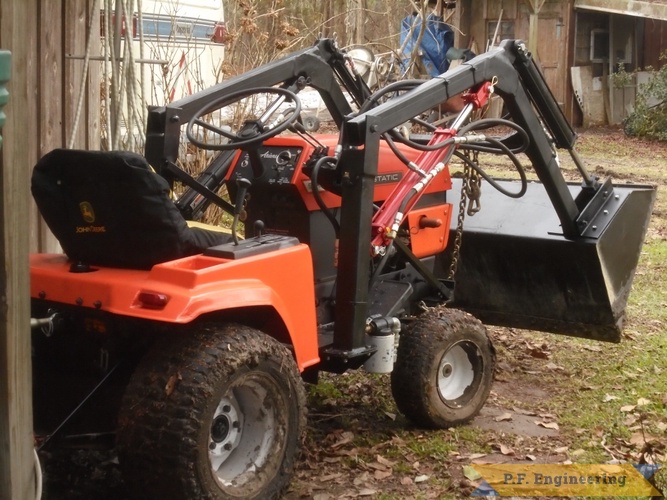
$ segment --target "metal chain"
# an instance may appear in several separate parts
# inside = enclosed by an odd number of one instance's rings
[[[481,204],[480,200],[481,196],[481,182],[482,178],[478,171],[466,165],[468,171],[468,175],[464,177],[464,184],[469,202],[468,203],[467,214],[472,216],[481,209]],[[478,164],[478,152],[473,150],[471,161],[476,167]]]
[[[481,177],[476,170],[469,166],[468,162],[464,162],[461,190],[456,231],[451,263],[448,275],[448,279],[453,281],[456,273],[459,261],[464,221],[466,213],[471,216],[478,212],[481,208],[480,198],[481,196]],[[478,151],[473,151],[472,159],[469,151],[464,151],[464,154],[473,164],[478,165]]]

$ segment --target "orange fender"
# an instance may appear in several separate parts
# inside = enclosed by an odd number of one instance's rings
[[[30,256],[31,274],[31,297],[109,312],[113,314],[169,323],[188,324],[205,313],[257,306],[271,306],[282,319],[289,333],[300,371],[319,362],[312,262],[309,248],[303,244],[269,253],[233,260],[197,255],[156,265],[149,271],[96,267],[93,273],[69,273],[70,263],[64,254],[35,254]]]

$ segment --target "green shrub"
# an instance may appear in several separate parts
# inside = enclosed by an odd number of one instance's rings
[[[651,79],[639,88],[636,99],[634,112],[628,116],[624,122],[624,130],[628,135],[658,140],[667,141],[667,63],[658,70],[653,70]],[[667,60],[667,50],[661,54],[660,60]]]

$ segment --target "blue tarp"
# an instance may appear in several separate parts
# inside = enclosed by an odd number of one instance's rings
[[[446,56],[447,51],[454,45],[454,33],[441,17],[431,13],[426,17],[426,30],[420,44],[421,59],[429,75],[435,77],[447,71],[450,63]],[[404,18],[401,23],[400,43],[403,48],[403,69],[407,68],[415,44],[419,38],[422,27],[422,18],[415,13]]]

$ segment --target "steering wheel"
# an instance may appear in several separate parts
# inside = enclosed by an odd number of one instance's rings
[[[259,143],[284,131],[298,119],[301,111],[301,102],[294,92],[287,89],[276,87],[257,87],[230,93],[206,105],[197,111],[189,121],[186,128],[186,136],[192,144],[202,149],[220,151],[236,149]],[[237,133],[225,130],[211,123],[204,121],[201,117],[216,110],[225,108],[245,98],[250,97],[257,94],[273,94],[278,96],[257,120],[247,121],[244,127]],[[217,144],[205,143],[194,136],[193,129],[195,125],[199,126],[229,140],[227,144]],[[282,103],[292,104],[285,115],[278,116],[279,122],[270,128],[266,129],[266,122],[278,109]]]

